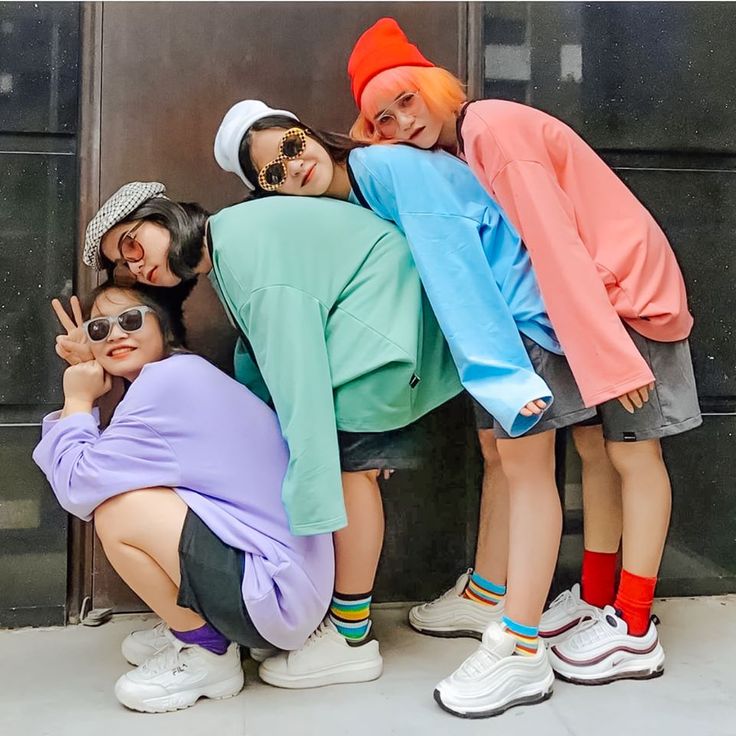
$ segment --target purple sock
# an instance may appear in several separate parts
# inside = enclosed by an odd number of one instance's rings
[[[230,641],[208,623],[199,628],[191,631],[182,632],[171,630],[172,634],[178,639],[183,642],[190,645],[198,645],[217,655],[222,655],[227,651]]]

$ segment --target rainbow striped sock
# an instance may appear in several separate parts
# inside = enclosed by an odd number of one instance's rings
[[[499,585],[487,580],[474,571],[469,580],[463,593],[463,597],[478,603],[485,605],[495,606],[502,600],[506,593],[506,585]]]
[[[508,617],[504,616],[502,620],[502,625],[516,640],[516,647],[513,654],[528,656],[532,656],[537,653],[539,644],[538,635],[538,628],[523,625],[514,621]]]
[[[336,591],[333,595],[332,601],[329,611],[329,618],[340,634],[346,638],[349,643],[357,643],[365,639],[371,626],[370,613],[370,606],[372,598],[372,592],[360,594],[343,594]]]

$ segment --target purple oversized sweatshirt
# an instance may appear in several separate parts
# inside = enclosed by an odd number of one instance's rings
[[[134,489],[161,486],[172,488],[221,540],[245,553],[242,593],[248,611],[260,635],[282,649],[298,649],[323,618],[331,597],[334,579],[334,559],[331,535],[291,536],[281,497],[281,488],[288,461],[288,452],[275,413],[245,388],[197,355],[181,354],[145,366],[117,408],[109,426],[101,433],[92,414],[77,413],[60,420],[58,412],[44,418],[42,438],[32,456],[46,475],[62,508],[86,521],[91,519],[95,508],[105,500]]]

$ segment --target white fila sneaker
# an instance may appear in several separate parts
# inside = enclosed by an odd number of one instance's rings
[[[551,696],[554,682],[554,675],[549,663],[546,648],[541,645],[534,656],[522,656],[513,654],[517,640],[500,626],[494,623],[484,632],[480,646],[455,672],[438,684],[434,692],[435,701],[445,710],[455,715],[466,718],[482,718],[498,715],[515,706],[542,702]]]
[[[167,635],[168,627],[164,621],[161,621],[152,628],[143,630],[134,631],[125,638],[120,646],[124,658],[131,664],[137,666],[171,645],[171,637]]]
[[[651,679],[663,674],[665,657],[657,632],[654,621],[650,621],[649,628],[642,637],[629,635],[626,622],[619,617],[612,606],[608,606],[598,612],[592,624],[579,630],[571,637],[565,641],[550,647],[549,656],[552,667],[559,678],[573,683],[591,685],[605,684],[620,679]]]
[[[570,590],[565,590],[554,599],[547,610],[542,615],[539,628],[539,637],[549,645],[562,642],[571,636],[575,631],[579,627],[593,621],[600,609],[582,600],[580,593],[580,585],[576,582]]]
[[[244,677],[237,644],[231,642],[225,654],[217,655],[197,645],[190,646],[176,640],[171,634],[172,644],[117,680],[114,690],[116,697],[124,706],[140,712],[157,713],[183,709],[194,705],[199,698],[223,699],[237,695],[244,686]]]
[[[378,642],[374,639],[358,645],[350,645],[327,617],[300,649],[279,654],[264,661],[259,668],[259,676],[265,682],[276,687],[300,689],[336,684],[363,682],[377,679],[383,672],[383,661],[379,651]]]
[[[466,598],[462,595],[468,583],[472,568],[458,577],[455,586],[433,601],[411,608],[409,612],[409,624],[420,633],[442,637],[470,637],[480,639],[487,626],[492,623],[500,623],[504,614],[504,604],[503,600],[494,606],[481,604]]]

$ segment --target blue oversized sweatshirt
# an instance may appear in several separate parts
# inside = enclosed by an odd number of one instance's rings
[[[487,194],[466,164],[444,152],[429,152],[402,145],[380,145],[355,149],[349,154],[348,169],[353,189],[352,201],[361,203],[382,217],[395,223],[406,235],[425,291],[447,340],[463,385],[512,437],[521,435],[536,424],[540,416],[523,417],[519,412],[528,402],[541,398],[550,403],[553,397],[547,385],[534,371],[520,336],[521,332],[546,349],[559,354],[563,353],[545,309],[528,254],[513,226],[499,206]]]

